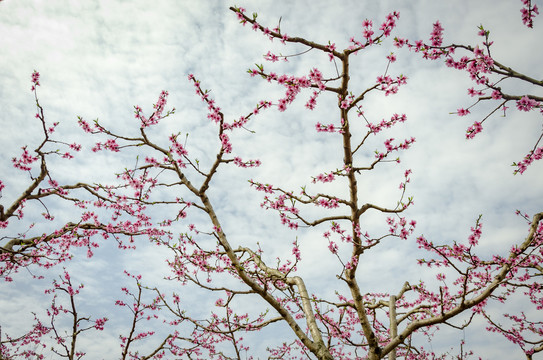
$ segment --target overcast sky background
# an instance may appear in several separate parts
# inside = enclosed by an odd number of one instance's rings
[[[0,202],[5,206],[19,194],[26,178],[11,168],[10,160],[25,143],[33,147],[40,138],[30,80],[34,68],[41,73],[39,96],[48,122],[60,121],[59,135],[68,140],[91,144],[76,124],[78,114],[89,121],[96,118],[109,127],[135,133],[137,126],[132,107],[139,104],[148,115],[162,90],[169,90],[168,107],[175,107],[178,113],[164,123],[160,134],[189,132],[188,148],[205,163],[207,150],[216,148],[213,128],[209,126],[205,110],[186,77],[192,72],[211,93],[230,121],[250,112],[259,99],[277,100],[283,93],[283,89],[247,75],[246,70],[259,62],[268,50],[290,54],[304,48],[270,42],[247,26],[243,28],[228,7],[234,5],[246,7],[248,13],[257,12],[262,23],[274,28],[281,16],[281,30],[291,36],[300,36],[324,44],[334,41],[338,49],[343,49],[352,35],[360,37],[362,20],[372,19],[377,28],[387,14],[398,10],[401,15],[394,36],[427,40],[434,21],[440,19],[445,29],[445,43],[477,43],[477,26],[483,24],[491,33],[495,58],[523,73],[540,79],[542,22],[536,17],[535,29],[529,30],[520,23],[520,1],[509,0],[415,1],[247,1],[236,3],[217,1],[87,1],[46,1],[9,0],[0,2],[0,119],[1,129],[0,178],[6,185]],[[484,117],[491,108],[485,105],[474,108],[470,116],[462,118],[449,114],[473,103],[466,90],[471,84],[466,74],[445,67],[441,62],[427,62],[405,49],[395,50],[391,41],[352,58],[351,77],[354,91],[370,87],[386,67],[385,56],[393,50],[400,60],[389,68],[390,75],[404,74],[410,79],[395,97],[373,96],[363,105],[369,118],[376,123],[396,112],[407,114],[408,122],[377,139],[367,150],[369,156],[387,137],[418,139],[413,148],[401,154],[402,164],[382,166],[380,170],[361,181],[361,198],[385,206],[394,206],[404,169],[413,169],[408,194],[415,196],[415,205],[406,216],[419,222],[415,234],[437,241],[465,240],[478,215],[483,213],[484,233],[480,248],[484,253],[503,252],[526,235],[526,224],[513,213],[517,208],[529,214],[541,211],[543,163],[537,162],[522,175],[513,176],[511,163],[522,159],[536,141],[541,129],[541,115],[510,111],[506,118],[495,116],[485,123],[485,131],[469,142],[465,140],[465,128]],[[296,190],[321,172],[333,170],[341,164],[341,147],[334,135],[314,133],[314,124],[338,121],[333,98],[322,98],[315,113],[302,108],[309,95],[304,92],[284,114],[270,108],[249,124],[255,135],[244,132],[234,138],[234,152],[246,158],[261,158],[264,166],[255,170],[227,170],[220,174],[213,192],[218,212],[234,246],[260,242],[273,260],[277,256],[290,256],[290,244],[297,235],[303,248],[300,272],[307,279],[311,291],[333,294],[335,274],[340,270],[321,236],[325,228],[300,231],[296,234],[281,227],[277,215],[260,211],[261,194],[250,190],[245,179],[251,178]],[[81,343],[91,358],[109,358],[118,353],[117,334],[128,330],[111,305],[118,296],[123,267],[157,280],[165,275],[164,254],[155,248],[120,255],[112,244],[105,244],[93,259],[80,259],[67,265],[77,281],[86,285],[82,308],[93,315],[106,313],[111,320],[106,332]],[[412,239],[387,245],[365,260],[360,272],[362,291],[396,293],[405,280],[417,281],[424,276],[414,260],[421,255]],[[49,299],[42,295],[54,273],[47,274],[48,280],[33,282],[25,271],[11,284],[0,283],[0,323],[3,331],[17,335],[32,321],[31,311],[42,312]],[[82,178],[105,182],[114,172],[133,165],[133,158],[115,157],[108,152],[91,158],[82,155],[71,163],[61,162],[55,167],[64,181]],[[455,333],[453,343],[436,339],[438,346],[453,347],[466,335],[467,345],[488,359],[508,351],[520,358],[522,352],[501,338],[476,327],[465,335]],[[281,73],[305,74],[317,65],[326,76],[334,73],[333,65],[322,55],[313,52],[289,62],[267,66]],[[258,337],[254,346],[256,354],[262,356],[271,339]],[[370,216],[366,219],[368,228],[386,230],[382,221]],[[28,223],[14,224],[10,234],[25,228],[31,220],[39,218],[28,209]],[[70,216],[70,208],[54,207],[60,222]],[[185,293],[186,302],[206,300]],[[38,224],[36,232],[47,231],[46,224]]]

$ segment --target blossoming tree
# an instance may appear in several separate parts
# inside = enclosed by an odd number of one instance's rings
[[[527,81],[531,78],[506,69],[482,51],[466,46],[441,46],[441,27],[436,23],[430,46],[400,38],[390,39],[400,13],[390,13],[378,27],[365,19],[361,38],[352,37],[348,47],[340,51],[333,42],[323,44],[287,34],[278,26],[272,29],[257,21],[257,14],[247,15],[244,8],[231,7],[241,23],[273,40],[306,48],[302,55],[265,54],[270,63],[302,57],[310,49],[329,58],[329,69],[310,67],[303,76],[275,73],[259,63],[248,74],[284,87],[284,97],[259,101],[250,112],[234,120],[222,112],[210,93],[193,74],[188,77],[208,111],[208,121],[214,125],[213,140],[217,149],[209,165],[199,161],[178,132],[161,139],[152,131],[176,110],[167,110],[168,92],[163,91],[149,115],[136,105],[134,129],[121,132],[79,117],[78,123],[86,134],[101,137],[92,150],[131,154],[138,159],[134,166],[120,170],[117,183],[59,185],[47,167],[47,157],[58,155],[68,158],[72,155],[45,148],[53,144],[79,150],[79,146],[54,139],[36,95],[37,116],[43,127],[43,141],[33,154],[26,149],[13,166],[30,174],[30,185],[8,210],[0,209],[2,227],[9,230],[11,218],[22,219],[24,202],[55,198],[74,203],[81,215],[59,229],[38,237],[14,236],[1,238],[0,274],[8,282],[10,272],[33,266],[51,267],[69,259],[72,246],[87,247],[89,257],[100,242],[95,235],[114,236],[123,250],[135,248],[135,242],[149,240],[170,254],[167,260],[171,273],[164,275],[174,284],[171,292],[145,281],[145,276],[125,272],[131,283],[122,288],[123,297],[115,302],[131,316],[131,326],[120,335],[121,359],[180,358],[252,359],[252,345],[244,339],[248,334],[276,327],[288,332],[290,341],[269,344],[269,358],[367,359],[412,359],[445,358],[447,354],[434,354],[418,341],[417,335],[430,336],[439,325],[465,329],[477,315],[488,318],[491,331],[499,331],[521,346],[528,358],[543,349],[542,324],[521,314],[509,316],[519,327],[508,329],[495,322],[485,306],[494,301],[505,302],[514,292],[524,292],[539,310],[543,301],[540,282],[543,245],[543,213],[525,217],[529,234],[519,234],[508,254],[480,255],[477,251],[483,224],[479,216],[465,241],[441,244],[417,236],[416,242],[428,255],[417,262],[424,268],[442,268],[433,284],[407,282],[390,293],[378,293],[364,287],[360,269],[365,260],[388,242],[411,239],[417,223],[403,215],[415,203],[409,193],[410,169],[403,172],[395,202],[379,204],[364,200],[359,184],[370,171],[376,172],[387,163],[400,163],[397,154],[410,148],[416,139],[383,138],[379,149],[370,148],[371,141],[408,119],[405,114],[382,114],[387,118],[377,121],[366,115],[364,108],[370,96],[393,96],[408,80],[403,74],[391,75],[396,57],[394,53],[383,58],[385,71],[362,90],[353,90],[351,57],[390,40],[398,47],[408,46],[433,58],[446,57],[448,64],[470,69],[472,76],[494,92],[489,98],[516,101],[520,110],[534,110],[542,108],[536,96],[509,95],[481,74],[488,71]],[[309,92],[304,106],[311,112],[323,97],[331,97],[336,104],[336,120],[315,123],[315,131],[326,135],[343,157],[335,166],[311,175],[295,190],[260,180],[248,180],[255,191],[263,194],[262,207],[278,214],[280,223],[292,230],[292,239],[273,239],[290,244],[290,252],[277,260],[268,254],[270,244],[241,242],[224,227],[213,186],[227,169],[256,167],[262,164],[258,159],[244,159],[236,155],[235,135],[250,135],[246,128],[260,112],[271,108],[284,112],[303,92]],[[66,269],[48,292],[54,296],[48,311],[48,324],[37,317],[35,327],[22,335],[1,334],[0,358],[45,357],[34,345],[46,344],[46,337],[54,339],[53,353],[73,360],[86,354],[76,346],[83,332],[106,329],[108,318],[80,315],[77,299],[81,290]],[[337,264],[337,286],[333,296],[297,272],[303,261],[316,261],[302,251],[296,234],[314,227],[323,235],[316,243],[328,251]],[[204,319],[184,302],[184,293],[200,290],[214,299],[215,307]],[[473,52],[475,59],[455,61],[451,56],[456,48]],[[369,229],[365,221],[372,212],[382,221],[381,230]],[[71,319],[68,330],[61,329],[60,317]],[[33,92],[39,84],[39,73],[32,74]],[[157,329],[148,329],[154,319],[162,321]],[[258,311],[247,310],[248,302],[257,303]],[[483,90],[472,90],[484,101]],[[540,153],[539,148],[529,154],[530,159]],[[538,10],[527,3],[530,15]],[[140,347],[146,340],[153,348]],[[469,355],[461,347],[460,358]],[[238,221],[251,221],[250,214]],[[486,42],[489,33],[481,29]],[[47,179],[49,187],[39,187]],[[526,334],[539,336],[535,341]],[[53,217],[46,211],[45,219]]]

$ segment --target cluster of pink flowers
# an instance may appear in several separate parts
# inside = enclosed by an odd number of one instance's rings
[[[282,225],[284,225],[293,230],[297,230],[299,226],[297,222],[292,220],[286,213],[282,212],[280,212],[280,220]]]
[[[31,88],[31,91],[34,91],[36,88],[36,86],[40,86],[39,80],[40,76],[39,71],[38,73],[35,69],[33,73],[32,72],[31,80],[33,84]]]
[[[390,64],[391,63],[395,62],[397,59],[396,55],[393,53],[390,54],[385,57],[389,60]]]
[[[221,135],[220,133],[220,138],[222,146],[222,150],[223,149],[225,153],[231,153],[232,151],[232,145],[229,138],[227,134],[223,133]]]
[[[323,81],[323,77],[321,72],[318,69],[314,68],[309,72],[309,79],[312,81],[311,86],[315,86],[319,89],[314,91],[313,92],[308,101],[306,102],[305,107],[312,111],[316,107],[316,99],[320,94],[326,87]]]
[[[468,109],[461,108],[457,110],[457,114],[460,116],[465,116],[469,114],[470,114],[470,113],[469,109]]]
[[[153,105],[153,108],[155,108],[155,112],[153,114],[150,119],[150,122],[154,123],[160,119],[167,103],[167,98],[169,94],[168,92],[163,90],[159,96],[158,102]]]
[[[374,135],[375,135],[381,131],[386,128],[390,128],[399,122],[405,122],[407,118],[405,114],[393,114],[393,115],[389,121],[385,121],[384,119],[377,125],[370,123],[367,124],[367,126]]]
[[[354,101],[354,96],[352,95],[350,95],[343,99],[340,98],[341,102],[340,103],[340,108],[343,109],[348,109],[350,108],[353,101]]]
[[[473,246],[477,245],[480,238],[482,234],[482,229],[481,231],[482,225],[483,224],[479,221],[478,220],[475,227],[471,227],[471,233],[469,237],[468,238],[468,242]]]
[[[430,41],[432,46],[438,47],[442,45],[443,39],[443,28],[440,23],[441,22],[437,21],[433,24],[433,28],[432,31],[430,35]]]
[[[206,90],[202,90],[200,85],[200,81],[195,78],[193,74],[189,74],[188,79],[193,82],[193,84],[196,90],[196,94],[199,95],[202,100],[207,103],[209,112],[207,118],[217,123],[222,122],[223,118],[219,107],[215,106],[215,101],[209,96],[209,92]]]
[[[258,191],[262,191],[266,193],[273,194],[274,192],[273,186],[270,184],[263,184],[255,181],[251,179],[252,180],[249,180],[251,186],[256,187],[254,188]]]
[[[385,140],[384,144],[386,149],[386,152],[382,152],[376,151],[376,153],[375,157],[380,160],[383,159],[388,156],[391,152],[401,150],[399,149],[405,150],[407,149],[416,141],[414,137],[409,138],[411,139],[406,139],[402,142],[397,145],[393,145],[392,142],[395,139],[393,138]],[[399,162],[399,160],[396,161]]]
[[[403,46],[408,44],[408,40],[403,38],[395,37],[394,40],[394,46],[398,48],[402,48]]]
[[[319,94],[319,92],[314,90],[311,96],[307,102],[306,101],[305,107],[309,109],[309,110],[313,110],[316,106],[316,100]]]
[[[335,43],[329,43],[327,46],[327,48],[329,52],[328,57],[329,55],[329,60],[332,61],[334,60],[334,52],[336,51],[336,47]]]
[[[337,234],[342,242],[349,244],[353,244],[353,235],[359,238],[365,237],[369,236],[366,234],[362,234],[360,230],[359,225],[353,225],[353,234],[348,233],[345,229],[344,230],[338,222],[332,221],[330,225],[330,230],[323,233],[323,237],[329,241],[329,247],[328,245],[329,250],[335,254],[338,250],[338,246],[335,242],[331,240],[332,234]]]
[[[521,0],[523,4],[525,7],[521,8],[522,21],[527,27],[532,28],[533,28],[533,18],[537,15],[539,14],[539,10],[536,4],[532,5],[530,0]]]
[[[261,203],[261,207],[265,209],[270,209],[275,210],[279,212],[280,220],[283,225],[285,225],[294,230],[298,229],[298,224],[292,217],[292,216],[296,217],[300,211],[294,205],[292,194],[283,194],[276,196],[275,200],[274,200],[267,196],[264,197],[264,201]],[[257,190],[268,192],[269,188],[264,187],[264,188],[257,186]],[[291,206],[287,205],[286,203],[287,199],[291,201]]]
[[[89,133],[91,134],[97,132],[95,131],[99,131],[99,129],[95,124],[94,128],[91,127],[88,122],[81,117],[78,117],[78,125],[82,128],[84,132]]]
[[[234,160],[234,164],[238,166],[239,167],[246,168],[253,167],[257,167],[261,165],[261,161],[257,159],[258,160],[252,160],[244,161],[239,157],[235,157]]]
[[[286,88],[285,96],[277,101],[277,109],[282,112],[287,109],[288,105],[292,103],[303,88],[313,87],[318,89],[313,92],[309,100],[306,102],[305,107],[312,110],[316,107],[316,100],[319,95],[326,87],[322,78],[322,74],[318,69],[314,68],[311,70],[308,77],[303,76],[299,77],[294,76],[280,75],[280,76],[273,72],[265,73],[263,65],[257,65],[257,68],[248,70],[249,74],[253,76],[259,75],[267,79],[268,83],[274,81]]]
[[[94,327],[96,330],[103,331],[106,323],[108,320],[108,318],[104,317],[95,320],[95,325]]]
[[[331,253],[336,254],[337,254],[338,250],[339,250],[338,245],[334,242],[330,240],[329,241],[328,249],[329,249]]]
[[[315,128],[317,132],[328,132],[330,133],[339,132],[341,131],[341,127],[338,127],[333,124],[327,124],[327,125],[319,123],[318,121],[315,125]]]
[[[543,157],[543,147],[537,147],[536,149],[531,151],[525,156],[523,160],[522,160],[517,163],[512,163],[514,164],[512,165],[517,167],[514,173],[518,173],[522,174],[533,161],[537,160],[541,160]]]
[[[468,139],[472,139],[479,133],[483,130],[482,123],[480,122],[475,121],[467,130],[466,133],[466,138]]]
[[[363,36],[366,40],[371,41],[373,34],[374,36],[374,31],[372,30],[373,24],[373,23],[371,20],[365,19],[362,24],[363,30]]]
[[[168,91],[162,91],[157,102],[152,106],[155,110],[152,115],[148,118],[143,115],[143,110],[138,106],[134,106],[135,110],[135,118],[140,120],[141,126],[143,128],[153,125],[156,125],[163,118],[162,115],[163,112],[167,103]],[[174,112],[176,110],[172,109],[168,114],[168,115]]]
[[[338,208],[339,206],[338,200],[334,198],[330,199],[320,198],[317,202],[316,204],[322,207],[330,209],[334,208]]]
[[[120,150],[119,146],[116,141],[116,139],[107,139],[106,142],[102,143],[99,142],[95,144],[95,145],[92,149],[93,152],[101,151],[103,149],[109,150],[113,152],[119,152]]]
[[[396,20],[398,20],[400,16],[399,12],[394,11],[394,12],[387,15],[385,20],[386,21],[381,24],[380,29],[382,31],[384,36],[387,37],[391,35],[391,31],[393,30],[396,25]]]
[[[288,61],[287,57],[282,56],[278,56],[274,54],[269,51],[264,55],[264,59],[268,61],[275,62],[279,61],[280,58],[283,58],[284,61]]]
[[[399,186],[399,189],[405,190],[406,187],[409,182],[410,184],[410,180],[409,176],[412,172],[412,170],[411,169],[407,169],[404,173],[404,181],[401,182]],[[411,202],[412,204],[412,201]]]
[[[385,97],[392,94],[396,94],[400,85],[405,85],[407,81],[407,77],[400,75],[394,79],[391,76],[386,75],[382,76],[378,76],[376,82],[380,85],[379,89],[385,92]]]
[[[416,221],[412,220],[408,223],[405,217],[399,217],[399,219],[392,217],[388,217],[386,221],[389,227],[389,234],[396,236],[405,241],[409,235],[413,232],[416,226]]]
[[[319,182],[325,183],[334,181],[335,177],[334,173],[330,172],[331,173],[322,173],[313,178],[312,182],[314,183]]]
[[[541,107],[541,104],[537,101],[528,97],[529,96],[524,96],[520,99],[516,103],[518,110],[519,110],[527,112],[532,110],[532,109]]]
[[[296,240],[293,243],[293,245],[292,252],[295,257],[296,261],[300,261],[301,259],[301,252],[299,248],[299,246]]]
[[[37,161],[39,157],[35,156],[32,156],[28,150],[26,146],[22,147],[23,152],[19,158],[12,158],[12,162],[14,167],[21,170],[26,171],[30,171],[31,169],[30,165]]]
[[[170,150],[171,151],[182,157],[186,157],[188,154],[187,150],[184,147],[184,146],[177,141],[177,136],[173,135],[170,135],[169,139],[171,143]]]
[[[284,45],[288,38],[287,34],[281,34],[281,31],[279,27],[274,28],[271,30],[268,28],[263,26],[256,21],[256,14],[254,14],[252,19],[248,18],[245,14],[246,9],[242,7],[234,7],[237,17],[244,26],[248,22],[252,22],[252,29],[256,31],[260,30],[268,37],[271,42],[275,38],[279,38]]]
[[[484,94],[484,92],[479,90],[477,90],[472,87],[468,89],[468,94],[472,97],[476,97],[483,96]],[[459,115],[461,115],[460,112]]]

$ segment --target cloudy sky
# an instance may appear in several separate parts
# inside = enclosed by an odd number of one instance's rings
[[[59,133],[71,142],[91,143],[76,126],[77,115],[89,120],[97,118],[110,128],[137,131],[132,106],[138,105],[148,112],[162,90],[170,91],[169,106],[177,108],[176,116],[164,124],[163,134],[174,132],[189,133],[188,145],[204,162],[212,157],[205,110],[186,77],[192,72],[212,94],[230,121],[250,111],[259,99],[278,100],[283,89],[248,76],[246,69],[264,61],[262,55],[270,50],[287,54],[304,49],[270,42],[247,26],[243,28],[228,7],[236,4],[259,14],[258,20],[273,28],[281,18],[281,29],[290,36],[300,36],[324,44],[334,42],[339,50],[347,46],[350,36],[361,36],[361,22],[367,18],[379,25],[387,14],[397,10],[401,14],[395,36],[427,40],[434,21],[440,20],[445,30],[445,43],[477,43],[477,26],[483,24],[491,33],[495,58],[519,71],[540,79],[542,20],[536,17],[535,29],[525,29],[520,20],[520,1],[509,0],[415,1],[247,1],[236,3],[221,1],[135,1],[7,0],[0,2],[0,119],[1,129],[0,178],[6,185],[0,201],[5,206],[21,191],[26,177],[13,171],[10,162],[24,144],[35,145],[40,136],[29,79],[34,69],[41,73],[40,101],[49,122],[60,121]],[[385,55],[395,50],[399,60],[388,71],[408,76],[409,81],[395,97],[375,97],[363,104],[368,116],[377,122],[396,112],[408,114],[408,121],[386,137],[416,137],[416,146],[404,153],[400,165],[389,165],[361,182],[361,196],[370,201],[394,205],[403,170],[413,169],[408,192],[415,197],[415,205],[407,215],[418,222],[416,233],[436,241],[465,240],[478,215],[483,214],[484,230],[481,251],[502,252],[525,236],[525,224],[513,214],[517,208],[529,214],[541,211],[543,163],[536,163],[521,176],[513,176],[511,164],[521,159],[533,147],[541,129],[540,115],[510,111],[506,117],[495,116],[485,123],[485,131],[470,142],[465,140],[465,128],[486,115],[491,108],[484,105],[474,108],[470,116],[461,118],[449,113],[473,103],[466,90],[471,85],[467,75],[444,67],[442,63],[425,61],[404,49],[398,51],[388,42],[353,59],[351,79],[355,91],[370,87],[386,67]],[[322,100],[315,112],[309,112],[302,107],[309,94],[303,94],[284,114],[271,108],[248,125],[255,133],[235,137],[234,150],[244,157],[261,159],[264,165],[256,170],[223,174],[217,181],[214,194],[226,230],[239,244],[259,240],[273,257],[290,253],[290,243],[299,236],[304,262],[299,271],[317,288],[332,292],[335,284],[319,271],[322,263],[314,260],[328,255],[321,228],[294,233],[280,227],[277,215],[259,210],[261,195],[248,188],[246,180],[250,178],[295,189],[310,182],[311,177],[339,166],[341,148],[327,136],[313,132],[315,122],[332,123],[337,117],[331,98]],[[156,279],[165,275],[164,254],[144,252],[113,258],[105,249],[90,260],[75,261],[67,266],[86,286],[85,307],[104,310],[112,320],[100,346],[83,342],[92,359],[117,351],[117,333],[124,331],[111,306],[119,291],[121,275],[103,276],[127,268]],[[406,279],[398,273],[418,280],[420,269],[415,265],[416,251],[414,239],[384,249],[366,261],[360,272],[368,292],[395,292]],[[42,295],[48,281],[31,281],[27,273],[21,273],[14,284],[0,284],[0,324],[6,333],[22,331],[19,324],[32,322],[31,310],[43,314],[43,308],[30,305],[49,301]],[[83,176],[97,182],[111,179],[113,173],[133,164],[133,159],[102,154],[93,158],[82,154],[70,167],[59,165],[58,172],[65,181]],[[334,67],[322,55],[312,52],[283,64],[274,64],[274,70],[302,75],[317,65],[325,74],[334,74]],[[494,335],[482,343],[478,328],[467,335],[468,344],[485,358],[509,348],[520,356],[519,350]],[[60,218],[69,216],[69,209],[54,207]],[[512,84],[513,91],[537,91]],[[258,354],[267,345],[262,341],[254,346]],[[26,224],[7,230],[15,232],[25,228]],[[367,150],[371,154],[384,137]]]

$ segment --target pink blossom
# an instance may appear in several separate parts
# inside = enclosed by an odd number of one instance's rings
[[[433,29],[430,37],[431,45],[437,47],[441,46],[443,40],[442,37],[443,29],[439,21],[436,21],[433,26]]]
[[[395,39],[394,37],[394,46],[401,48],[408,43],[406,39],[396,37]]]
[[[32,91],[34,91],[36,87],[36,86],[40,86],[39,80],[40,76],[39,71],[38,73],[35,69],[34,72],[32,74],[31,80],[33,84],[31,88]]]
[[[329,241],[329,243],[328,247],[331,253],[332,252],[333,254],[337,254],[338,249],[338,245],[334,242],[333,241]]]
[[[374,32],[374,31],[369,28],[366,28],[363,30],[363,34],[364,38],[368,39],[368,40],[373,36]]]
[[[100,331],[104,330],[105,323],[109,320],[108,319],[104,317],[105,318],[100,318],[96,320],[95,321],[95,329],[100,330]]]
[[[539,107],[540,103],[537,101],[528,97],[529,96],[525,96],[518,100],[517,99],[516,105],[517,103],[517,108],[522,111],[526,111],[526,112],[531,110],[535,107]]]
[[[362,22],[362,26],[365,27],[372,27],[373,25],[371,20],[366,19]]]
[[[493,90],[493,92],[491,94],[492,99],[497,100],[501,99],[502,97],[502,95],[500,91],[498,90]]]
[[[522,19],[523,24],[530,28],[533,28],[533,18],[540,13],[539,12],[537,5],[531,5],[531,0],[521,0],[525,7],[520,10],[521,11]]]
[[[392,54],[389,54],[386,58],[392,63],[396,61],[397,59],[395,54],[394,53],[390,53]]]
[[[474,124],[468,128],[466,133],[466,137],[467,139],[471,139],[475,137],[476,134],[480,133],[483,129],[482,125],[481,123],[476,121],[476,122],[472,123]]]
[[[471,113],[470,112],[468,109],[461,108],[457,110],[457,114],[460,116],[465,116]]]

